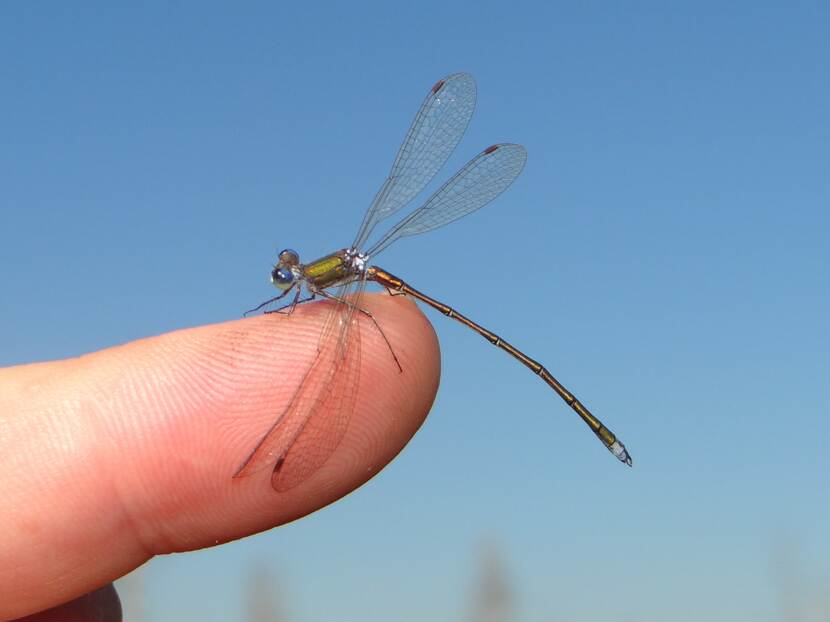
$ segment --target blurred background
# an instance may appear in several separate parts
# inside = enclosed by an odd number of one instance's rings
[[[827,442],[830,437],[828,235],[830,191],[830,5],[818,2],[718,3],[424,2],[282,3],[145,2],[139,5],[4,3],[0,7],[1,136],[0,145],[0,364],[9,365],[70,356],[186,326],[229,320],[271,295],[268,273],[277,250],[289,245],[309,259],[349,244],[422,99],[437,78],[462,69],[476,75],[478,107],[466,137],[431,189],[486,145],[503,141],[524,143],[530,159],[519,181],[492,205],[459,223],[391,247],[377,263],[491,328],[544,363],[623,439],[635,458],[633,471],[618,464],[559,399],[521,367],[465,329],[429,311],[443,347],[442,386],[429,420],[397,460],[355,494],[296,523],[215,549],[155,559],[120,584],[126,620],[477,620],[529,622],[563,620],[830,620],[830,557]]]

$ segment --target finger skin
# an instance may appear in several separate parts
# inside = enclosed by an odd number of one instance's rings
[[[425,317],[404,296],[366,295],[361,303],[373,313],[393,347],[404,371],[400,372],[383,338],[369,321],[361,321],[362,358],[357,404],[343,440],[325,464],[302,483],[282,494],[271,489],[269,470],[236,480],[231,476],[288,402],[315,354],[322,321],[330,303],[301,304],[291,316],[275,314],[170,333],[72,359],[0,370],[0,500],[0,621],[31,614],[81,596],[132,570],[156,554],[196,549],[239,538],[296,519],[340,498],[369,479],[398,454],[424,421],[438,388],[439,358],[437,339]]]

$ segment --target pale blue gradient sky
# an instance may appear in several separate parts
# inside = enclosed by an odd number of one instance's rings
[[[523,369],[459,326],[431,313],[444,354],[441,391],[426,426],[388,470],[348,498],[296,524],[220,548],[153,561],[145,575],[150,620],[236,620],[248,566],[263,559],[273,565],[294,620],[460,620],[465,612],[477,542],[500,541],[516,588],[520,622],[557,619],[777,620],[782,615],[774,551],[780,542],[798,542],[805,568],[830,584],[826,445],[830,437],[828,245],[830,189],[830,7],[821,3],[573,3],[427,2],[299,5],[303,3],[141,3],[141,8],[3,3],[0,10],[1,143],[0,229],[2,365],[65,357],[168,330],[234,318],[272,293],[266,277],[276,249],[291,245],[309,259],[349,243],[423,96],[437,78],[460,69],[476,75],[480,93],[474,121],[442,178],[486,145],[503,140],[525,144],[529,165],[515,187],[482,212],[432,235],[400,241],[377,262],[472,316],[540,359],[623,438],[635,458],[633,471],[618,465],[566,407]]]

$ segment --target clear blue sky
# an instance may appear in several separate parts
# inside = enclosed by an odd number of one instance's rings
[[[440,76],[463,69],[475,75],[479,89],[477,114],[442,178],[483,147],[501,140],[525,144],[530,160],[519,182],[491,206],[454,226],[394,245],[379,263],[494,329],[541,360],[622,437],[635,457],[633,471],[617,464],[567,408],[526,371],[459,326],[431,313],[443,350],[442,385],[430,419],[402,455],[374,480],[344,500],[298,523],[214,550],[155,560],[144,573],[149,620],[235,620],[251,563],[272,565],[293,620],[463,620],[479,542],[498,541],[514,585],[518,622],[560,619],[782,620],[786,596],[776,551],[789,550],[804,584],[830,585],[826,446],[830,438],[828,241],[830,192],[830,8],[822,3],[681,3],[429,2],[408,3],[143,3],[127,9],[109,4],[5,3],[0,8],[0,179],[0,364],[13,364],[74,355],[167,330],[230,319],[272,294],[267,275],[276,249],[291,245],[309,259],[349,243],[425,92]]]

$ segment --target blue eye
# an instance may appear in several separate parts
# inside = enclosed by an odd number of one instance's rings
[[[289,268],[277,267],[271,272],[271,282],[277,287],[284,290],[290,288],[294,280],[294,274]]]

